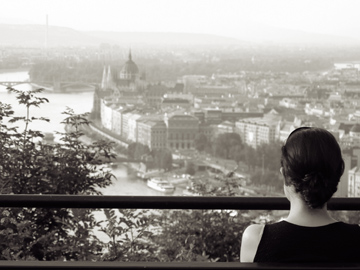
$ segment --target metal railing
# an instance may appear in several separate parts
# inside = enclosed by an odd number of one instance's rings
[[[0,205],[3,207],[31,207],[54,208],[110,208],[157,209],[218,209],[241,210],[289,210],[290,206],[288,200],[284,197],[210,197],[188,196],[125,196],[69,195],[0,195]],[[334,197],[328,203],[328,210],[360,210],[360,198],[344,198]]]
[[[131,209],[218,209],[241,210],[288,210],[290,205],[286,198],[282,197],[187,197],[183,196],[179,197],[171,196],[85,196],[63,195],[0,195],[0,203],[1,207],[30,207],[53,208],[100,208]],[[283,264],[275,263],[228,263],[218,262],[214,263],[206,262],[176,262],[172,263],[148,262],[73,262],[48,261],[0,261],[0,269],[7,269],[116,269],[168,269],[172,270],[185,269],[219,269],[261,270],[280,269],[305,269],[309,270],[330,269],[360,269],[360,263],[341,263],[337,264],[323,263],[312,264],[290,263]],[[360,198],[332,198],[328,204],[328,210],[360,210]]]
[[[328,270],[326,269],[335,270],[360,270],[360,263],[343,263],[333,264],[329,263],[319,264],[313,264],[265,263],[223,263],[219,262],[215,263],[180,262],[168,263],[156,263],[144,262],[140,263],[138,262],[134,263],[124,262],[59,262],[55,261],[39,262],[29,261],[31,262],[26,262],[0,261],[0,268],[5,269],[14,269],[18,270],[29,269],[55,269],[59,270],[80,269],[96,269],[117,270],[121,269],[132,270],[157,270],[161,269],[172,270],[218,270],[222,269],[229,270],[227,269],[238,270]]]

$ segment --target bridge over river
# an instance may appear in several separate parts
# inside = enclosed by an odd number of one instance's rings
[[[46,90],[56,92],[61,92],[63,93],[68,92],[72,92],[79,91],[77,92],[88,91],[94,91],[99,85],[99,83],[76,82],[40,82],[27,80],[25,81],[0,81],[0,85],[7,87],[15,87],[18,85],[25,84],[29,84],[36,88],[43,88]]]

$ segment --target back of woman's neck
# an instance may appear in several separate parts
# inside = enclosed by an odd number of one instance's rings
[[[296,225],[312,227],[328,225],[337,221],[331,217],[327,211],[326,204],[323,208],[315,209],[311,209],[305,205],[293,204],[291,204],[291,207],[290,212],[288,216],[285,220],[290,223],[296,224]]]

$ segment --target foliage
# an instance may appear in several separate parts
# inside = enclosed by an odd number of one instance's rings
[[[280,165],[281,151],[280,153],[281,145],[281,141],[276,141],[270,144],[261,144],[255,149],[251,146],[242,143],[240,135],[236,133],[224,133],[218,135],[213,141],[212,145],[208,152],[216,157],[226,159],[230,159],[234,160],[238,163],[243,162],[248,166],[249,170],[253,170],[257,167],[259,167],[273,171],[278,171]]]
[[[270,144],[261,144],[256,150],[256,154],[257,158],[256,162],[257,166],[262,167],[262,158],[264,158],[264,169],[270,169],[268,170],[278,171],[280,167],[281,151],[281,147],[282,145],[280,141],[276,141]]]
[[[204,151],[208,143],[208,139],[207,136],[201,133],[196,135],[194,141],[194,145],[195,149],[201,152]]]
[[[195,166],[193,162],[187,162],[186,164],[185,173],[190,175],[194,175],[196,171],[195,168]]]
[[[127,152],[129,159],[134,159],[139,160],[145,155],[146,155],[150,154],[150,150],[148,146],[140,143],[134,142],[135,143],[130,143],[128,146]]]
[[[101,229],[110,239],[106,246],[107,252],[104,254],[102,259],[114,261],[153,261],[157,260],[156,251],[157,247],[152,243],[151,239],[153,235],[151,228],[153,225],[150,218],[148,216],[148,211],[144,210],[123,209],[113,210],[105,209],[104,213],[106,217],[105,226],[103,225]]]
[[[133,142],[129,144],[127,150],[128,157],[131,159],[141,160],[145,160],[145,162],[147,169],[155,168],[159,169],[163,169],[165,171],[170,171],[172,168],[172,152],[168,149],[153,149],[150,151],[149,147],[140,143]]]
[[[56,81],[69,82],[86,82],[90,83],[94,82],[97,83],[101,81],[103,66],[102,62],[93,60],[91,61],[83,61],[79,62],[74,59],[65,60],[61,60],[54,60],[40,61],[35,63],[31,68],[29,74],[32,81],[41,82],[52,82]]]
[[[152,149],[151,151],[151,155],[153,158],[153,163],[152,167],[155,168],[162,169],[165,171],[170,171],[172,168],[173,159],[172,158],[172,154],[170,150],[168,149]]]
[[[161,246],[159,257],[161,261],[239,261],[241,235],[245,227],[249,224],[240,211],[214,210],[190,210],[184,211],[172,210],[160,215],[161,219],[158,219],[159,226],[163,228],[161,234],[154,236],[154,241]]]
[[[244,211],[216,210],[172,210],[168,211],[164,211],[155,219],[162,229],[160,234],[154,236],[154,242],[161,246],[159,257],[161,261],[239,261],[241,238],[244,229],[250,224],[250,219],[246,216]],[[207,180],[201,181],[194,181],[192,187],[193,192],[205,196],[235,196],[235,191],[239,184],[232,172],[227,175],[217,179],[217,183],[211,184]]]
[[[255,149],[249,146],[245,146],[242,153],[244,156],[244,160],[250,169],[250,175],[251,183],[256,185],[265,187],[270,188],[274,191],[281,192],[283,191],[283,180],[279,173],[281,153],[280,151],[281,147],[281,143],[277,141],[271,144],[263,144],[259,146]]]
[[[240,194],[237,192],[241,182],[237,177],[234,177],[234,172],[237,168],[225,175],[219,176],[213,179],[203,178],[196,178],[192,180],[191,187],[192,192],[196,194],[200,194],[202,196],[235,196]]]
[[[262,170],[255,170],[255,171],[251,173],[250,180],[251,178],[251,183],[260,186],[262,186],[273,191],[279,192],[282,193],[283,191],[283,179],[281,176],[279,171],[275,172],[276,171],[266,170],[263,173]]]
[[[10,88],[9,90],[17,95],[18,102],[26,107],[26,116],[21,117],[15,116],[11,106],[0,102],[0,193],[5,194],[11,193],[20,194],[100,194],[98,188],[104,187],[110,184],[113,176],[110,172],[100,167],[104,159],[110,159],[114,157],[111,150],[111,145],[103,141],[97,141],[90,145],[83,145],[78,138],[84,134],[80,130],[80,126],[89,124],[85,114],[76,115],[71,109],[67,109],[64,113],[66,117],[63,123],[71,127],[72,132],[59,133],[62,143],[50,144],[43,143],[41,140],[44,136],[41,132],[30,129],[31,122],[37,120],[49,121],[45,118],[35,118],[30,116],[30,107],[39,106],[49,100],[36,96],[42,89],[24,92]],[[65,209],[17,208],[15,209],[2,209],[0,213],[0,237],[1,241],[0,254],[1,259],[18,259],[57,260],[92,259],[101,251],[101,244],[91,231],[96,224],[90,210]],[[21,132],[14,124],[20,121],[24,121],[24,128]]]
[[[255,149],[248,145],[245,145],[242,151],[241,152],[239,159],[240,160],[244,161],[244,162],[248,167],[250,169],[254,169],[257,164],[257,153]]]
[[[210,149],[207,151],[219,158],[235,160],[239,165],[243,163],[247,165],[248,171],[250,174],[252,183],[258,185],[262,185],[270,187],[278,191],[282,191],[282,184],[279,180],[279,176],[278,174],[280,165],[281,151],[280,153],[281,145],[281,141],[276,141],[270,144],[261,144],[255,150],[253,147],[246,144],[242,144],[239,134],[233,133],[223,133],[214,138]]]
[[[215,140],[214,144],[215,156],[227,159],[231,158],[230,153],[232,153],[232,149],[239,146],[240,150],[242,146],[242,142],[239,134],[235,133],[223,133],[218,136]]]
[[[246,145],[236,145],[230,149],[230,155],[234,161],[235,160],[239,165],[241,161],[244,161],[244,153],[246,150],[244,149],[248,146]]]
[[[352,224],[360,224],[360,211],[329,211],[329,212],[334,219],[343,221],[344,222]]]

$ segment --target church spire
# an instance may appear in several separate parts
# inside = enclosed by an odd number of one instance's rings
[[[102,78],[101,87],[102,90],[106,90],[107,84],[107,75],[106,66],[104,66],[103,74]]]
[[[129,61],[132,61],[131,48],[129,50]]]
[[[108,69],[107,76],[106,85],[107,83],[107,88],[112,88],[114,85],[112,76],[111,72],[111,68],[109,64]]]

